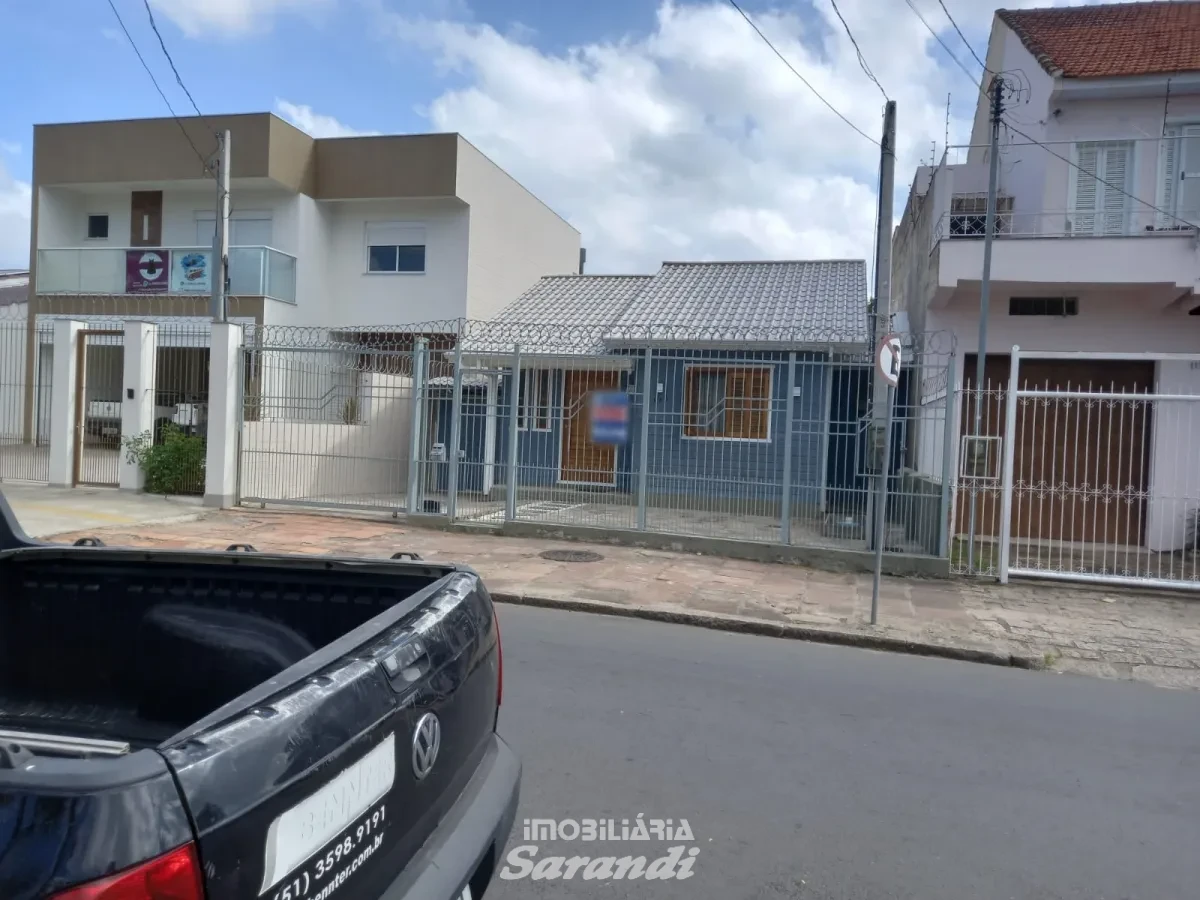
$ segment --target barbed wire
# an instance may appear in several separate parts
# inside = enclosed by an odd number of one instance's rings
[[[658,323],[569,325],[544,321],[522,322],[458,318],[380,325],[327,326],[262,324],[257,298],[242,298],[230,297],[231,321],[244,327],[246,346],[262,349],[329,349],[359,353],[412,352],[419,337],[431,351],[450,353],[461,345],[463,356],[513,355],[516,351],[529,356],[601,356],[659,348],[700,346],[710,348],[855,354],[864,348],[869,352],[870,332],[865,309],[858,326],[822,327],[771,324],[740,327],[683,325]],[[192,295],[110,295],[40,294],[34,302],[38,330],[56,319],[72,319],[113,328],[128,320],[150,320],[165,330],[191,334],[207,333],[211,328],[207,297]],[[905,344],[913,353],[946,354],[954,351],[954,338],[949,332],[904,335]],[[0,324],[25,323],[30,310],[27,302],[0,306]]]

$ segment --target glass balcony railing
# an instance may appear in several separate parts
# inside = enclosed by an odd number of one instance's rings
[[[36,293],[41,294],[155,294],[208,295],[211,291],[211,249],[197,247],[144,248],[95,248],[42,249],[37,252]],[[266,246],[236,246],[229,249],[229,291],[232,296],[263,296],[289,303],[296,303],[296,258]]]

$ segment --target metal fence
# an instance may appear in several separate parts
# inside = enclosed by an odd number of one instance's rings
[[[375,508],[490,526],[510,521],[613,531],[635,531],[830,548],[866,550],[879,463],[877,428],[883,412],[872,408],[873,360],[861,345],[772,330],[733,334],[651,327],[611,330],[456,321],[366,330],[255,327],[247,331],[239,493],[244,501]],[[914,343],[895,407],[885,549],[930,556],[945,553],[950,492],[945,441],[950,341],[922,339]]]
[[[76,357],[74,461],[73,482],[80,485],[116,487],[118,483],[122,438],[122,405],[124,357],[124,334],[122,329],[90,328],[79,331],[75,348]]]
[[[1200,589],[1200,453],[1200,393],[1169,393],[1170,379],[1160,360],[1157,390],[1093,384],[1050,384],[1021,377],[1021,353],[1013,354],[1019,388],[1010,392],[1006,381],[988,381],[978,393],[970,386],[960,392],[963,436],[958,442],[958,477],[950,571],[1007,580],[1010,575],[1158,588]],[[984,409],[979,437],[973,435],[973,409],[978,396]],[[1199,358],[1168,363],[1183,368],[1200,363]]]
[[[49,453],[53,364],[52,325],[48,322],[37,322],[31,327],[27,319],[6,310],[0,310],[0,481],[47,482],[49,477]]]
[[[414,420],[420,415],[414,383],[415,337],[389,340],[387,335],[348,335],[323,329],[286,329],[248,328],[244,348],[243,412],[240,436],[239,494],[246,501],[407,510]]]
[[[151,438],[159,462],[151,489],[174,494],[202,495],[204,491],[205,452],[208,424],[211,328],[208,322],[182,320],[157,322],[154,380],[154,420]]]

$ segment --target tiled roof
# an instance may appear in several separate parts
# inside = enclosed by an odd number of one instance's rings
[[[653,277],[644,275],[632,276],[559,275],[543,277],[538,283],[500,313],[494,321],[528,324],[549,324],[567,327],[576,326],[602,326],[610,324],[629,302]]]
[[[1135,2],[1048,9],[1018,10],[999,10],[997,14],[1017,35],[1030,52],[1046,70],[1074,78],[1128,76],[1200,71],[1200,3],[1195,0],[1160,0],[1156,2]]]
[[[0,307],[10,306],[28,301],[29,283],[28,271],[24,270],[13,270],[6,272],[0,272]]]
[[[816,261],[665,263],[660,271],[633,300],[614,324],[613,338],[632,337],[630,326],[651,324],[692,340],[792,341],[810,343],[849,343],[867,340],[867,291],[866,264],[860,260],[824,260]]]
[[[860,260],[829,260],[825,261],[667,262],[654,276],[550,276],[542,280],[490,322],[470,322],[462,345],[467,352],[510,352],[518,342],[523,353],[563,355],[603,353],[610,343],[784,343],[829,344],[860,343],[868,340],[866,264]]]
[[[556,275],[544,277],[490,321],[470,323],[462,345],[467,352],[511,352],[514,344],[521,343],[525,352],[552,354],[592,353],[604,352],[600,340],[605,330],[653,276],[634,276]]]

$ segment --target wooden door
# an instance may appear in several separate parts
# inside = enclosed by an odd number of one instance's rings
[[[1014,453],[1014,498],[1012,536],[1032,539],[1124,545],[1140,545],[1146,522],[1145,498],[1129,497],[1148,489],[1150,405],[1063,398],[1044,401],[1029,399],[1019,405]],[[1154,362],[1128,361],[1031,359],[1021,361],[1020,380],[1022,389],[1101,391],[1136,394],[1154,389]],[[985,434],[1004,434],[1004,394],[997,389],[1008,387],[1009,359],[989,356],[985,364],[985,377],[994,391],[984,413]],[[979,534],[994,535],[998,521],[999,491],[980,493]],[[972,431],[972,399],[969,395],[963,405],[963,435]],[[965,357],[967,388],[974,385],[975,356]],[[960,509],[960,523],[966,521],[964,509]],[[960,508],[967,492],[960,491]]]
[[[160,247],[162,242],[162,214],[163,198],[162,191],[132,191],[131,196],[131,218],[130,247]]]
[[[590,402],[593,391],[613,391],[619,388],[619,373],[612,371],[566,371],[565,375],[562,422],[560,480],[564,482],[611,485],[615,483],[616,448],[612,445],[594,443],[591,439]]]

